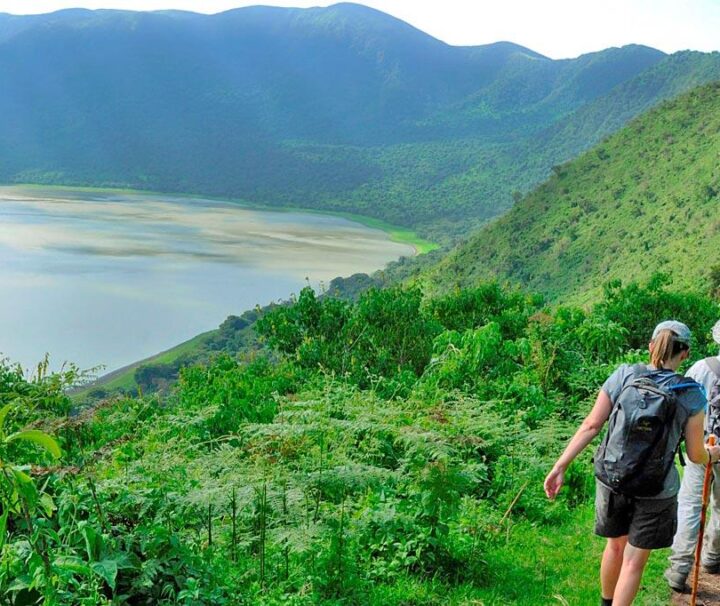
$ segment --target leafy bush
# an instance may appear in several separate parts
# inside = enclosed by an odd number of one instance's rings
[[[520,291],[503,288],[496,282],[488,282],[473,288],[459,289],[448,295],[433,299],[428,304],[430,314],[435,318],[448,330],[461,331],[480,327],[492,321],[498,324],[504,338],[515,339],[522,335],[527,325],[528,317],[540,308],[543,299],[538,296],[530,296]]]
[[[361,295],[355,305],[342,300],[326,297],[321,299],[308,287],[302,291],[295,305],[279,308],[267,314],[258,321],[257,329],[273,349],[291,356],[304,368],[319,369],[335,374],[365,388],[377,384],[387,393],[393,393],[395,387],[405,385],[424,370],[430,358],[433,338],[441,329],[421,308],[422,295],[418,288],[371,289]]]
[[[205,424],[210,436],[218,436],[236,431],[241,424],[247,422],[271,422],[277,409],[276,396],[290,392],[296,383],[296,378],[291,367],[274,367],[263,357],[246,364],[240,363],[227,354],[222,354],[205,366],[196,366],[182,369],[177,396],[182,407],[189,409],[195,408],[199,405],[215,407],[215,411],[207,420]]]
[[[654,327],[663,320],[676,319],[685,323],[693,330],[695,357],[702,357],[716,353],[717,346],[712,344],[711,329],[720,316],[720,310],[709,297],[690,291],[669,290],[670,278],[663,274],[656,274],[644,285],[633,283],[623,286],[620,281],[614,281],[605,286],[605,298],[597,307],[597,313],[627,330],[627,347],[638,349],[646,349]]]
[[[88,410],[75,410],[63,390],[65,379],[48,375],[28,381],[14,368],[0,365],[0,400],[7,411],[2,457],[4,540],[0,558],[0,592],[17,603],[43,601],[47,604],[223,604],[454,603],[477,601],[519,602],[518,588],[502,579],[525,579],[535,604],[554,600],[543,584],[548,541],[557,539],[558,528],[568,519],[579,520],[591,505],[594,482],[587,452],[567,472],[565,490],[555,503],[545,500],[541,479],[594,401],[599,386],[618,363],[647,359],[646,353],[630,347],[644,342],[658,318],[676,316],[694,328],[702,347],[717,308],[709,297],[674,292],[659,278],[647,285],[609,285],[605,299],[590,309],[541,305],[540,299],[492,283],[427,301],[415,287],[368,291],[353,303],[320,296],[306,288],[295,303],[264,313],[258,328],[273,351],[241,361],[225,353],[183,371],[171,395],[107,400]],[[569,564],[556,561],[554,574],[572,577],[584,558]],[[53,461],[41,450],[56,443],[63,447],[63,460]],[[585,603],[588,595],[571,591],[575,603]],[[523,559],[509,559],[522,548]],[[31,437],[22,447],[17,436]]]

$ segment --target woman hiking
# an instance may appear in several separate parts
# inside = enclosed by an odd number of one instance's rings
[[[595,454],[596,492],[596,511],[595,534],[608,538],[601,562],[601,605],[629,606],[636,596],[644,568],[652,550],[671,546],[677,523],[677,495],[681,482],[673,460],[681,439],[685,436],[687,454],[692,463],[704,464],[720,460],[720,446],[705,446],[704,441],[704,413],[706,398],[699,384],[676,373],[677,369],[689,355],[691,333],[686,325],[676,321],[665,321],[656,326],[649,345],[650,365],[621,365],[604,383],[594,405],[545,480],[545,491],[549,499],[554,499],[562,486],[566,469],[578,454],[597,436],[609,420],[608,432]]]

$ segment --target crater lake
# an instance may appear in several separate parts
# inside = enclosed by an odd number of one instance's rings
[[[52,368],[59,368],[66,360],[87,369],[101,365],[108,371],[149,356],[217,326],[227,316],[291,296],[308,283],[317,287],[335,277],[373,271],[398,258],[414,254],[413,246],[392,241],[387,233],[344,218],[313,213],[257,210],[234,203],[180,196],[27,186],[0,187],[0,355],[31,369],[48,353]]]

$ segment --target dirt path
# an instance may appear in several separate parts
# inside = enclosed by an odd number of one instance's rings
[[[701,571],[700,575],[697,602],[697,606],[720,606],[720,574],[711,575]],[[673,591],[673,598],[671,602],[673,606],[688,606],[690,603],[690,594],[678,594]]]

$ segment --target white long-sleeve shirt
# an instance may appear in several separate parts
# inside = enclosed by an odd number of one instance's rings
[[[686,375],[701,384],[703,387],[708,398],[715,383],[720,380],[710,368],[704,359],[695,363],[688,371]],[[717,356],[719,361],[720,360],[720,356]]]

